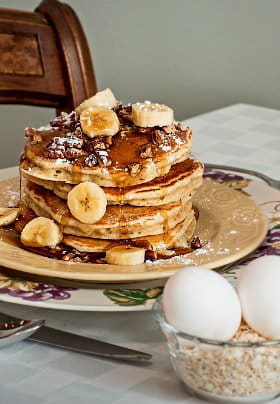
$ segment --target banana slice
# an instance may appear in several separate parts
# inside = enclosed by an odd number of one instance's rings
[[[143,127],[150,127],[159,126],[161,127],[170,125],[173,123],[174,117],[173,110],[164,104],[152,103],[150,101],[146,101],[143,103],[137,103],[132,105],[132,120],[135,125]]]
[[[20,208],[12,208],[4,207],[0,207],[0,226],[6,226],[12,224],[15,220],[17,216],[19,209]]]
[[[80,117],[80,121],[83,132],[91,138],[98,136],[113,136],[118,132],[120,127],[120,123],[118,118],[115,112],[109,109],[99,107],[92,110],[86,110],[81,113]]]
[[[143,264],[145,259],[145,250],[146,249],[129,246],[116,246],[106,251],[106,256],[105,258],[108,264],[121,265],[132,265]]]
[[[117,105],[117,101],[114,95],[111,90],[108,88],[104,90],[97,93],[92,97],[91,97],[83,102],[77,107],[75,111],[79,114],[80,114],[85,110],[89,109],[93,109],[97,107],[103,107],[111,109]]]
[[[67,201],[68,207],[73,216],[81,222],[83,223],[92,224],[96,222],[101,219],[104,215],[106,211],[107,201],[105,193],[101,187],[94,183],[85,181],[79,184],[74,187],[68,194]]]
[[[44,217],[36,217],[26,224],[22,231],[21,236],[21,241],[23,245],[31,247],[50,247],[59,244],[62,240],[63,235],[58,226],[54,221],[48,218]]]

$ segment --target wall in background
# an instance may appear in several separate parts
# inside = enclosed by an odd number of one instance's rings
[[[118,99],[124,102],[150,100],[164,103],[174,108],[176,120],[182,119],[217,108],[238,102],[249,103],[280,109],[280,55],[279,50],[280,27],[279,23],[280,7],[279,0],[92,0],[63,0],[72,6],[80,17],[90,45],[99,89],[110,87]],[[1,138],[5,140],[5,148],[1,146],[0,159],[0,167],[15,165],[23,143],[22,131],[25,126],[41,126],[53,116],[54,111],[30,107],[0,106]],[[34,0],[0,0],[0,7],[16,8],[33,10],[39,2]]]

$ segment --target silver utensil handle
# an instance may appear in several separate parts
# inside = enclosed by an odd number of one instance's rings
[[[102,341],[76,334],[46,326],[43,325],[36,333],[28,337],[28,339],[45,344],[58,347],[72,351],[89,354],[105,358],[136,362],[145,362],[151,359],[153,355],[136,350]],[[5,321],[17,321],[17,318],[0,312],[0,320]]]

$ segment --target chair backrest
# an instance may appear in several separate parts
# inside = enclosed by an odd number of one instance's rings
[[[36,9],[32,12],[0,8],[0,104],[19,104],[51,107],[56,109],[57,113],[64,111],[68,112],[74,109],[81,101],[94,95],[97,90],[95,76],[88,43],[79,19],[71,7],[56,0],[43,0]]]

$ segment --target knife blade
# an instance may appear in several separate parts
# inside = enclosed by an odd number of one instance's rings
[[[57,347],[81,353],[88,354],[105,358],[115,359],[129,361],[143,362],[151,359],[153,355],[138,351],[125,347],[94,339],[77,334],[72,333],[47,326],[43,325],[37,332],[28,337],[28,339],[34,341],[48,345]],[[19,319],[13,316],[7,315],[9,314],[0,313],[0,321],[18,321]]]

